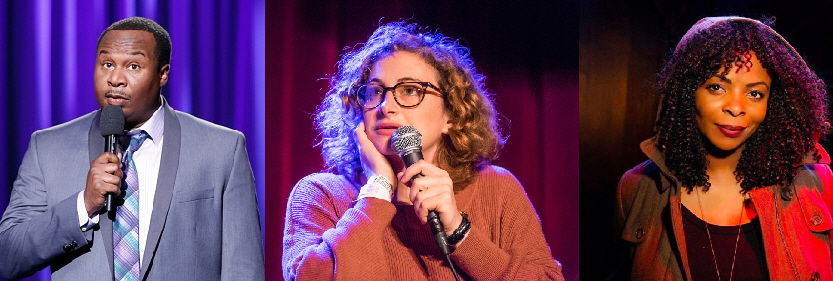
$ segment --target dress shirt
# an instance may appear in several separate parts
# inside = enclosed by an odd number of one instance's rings
[[[143,130],[148,133],[149,137],[145,139],[139,149],[133,153],[133,160],[136,166],[139,182],[139,244],[140,262],[142,261],[153,208],[153,201],[157,184],[158,174],[161,160],[164,126],[164,112],[161,105],[146,122],[138,128],[127,133],[127,137],[131,137]],[[99,214],[95,213],[92,217],[87,217],[87,214],[82,191],[78,195],[78,207],[79,221],[82,231],[86,231],[90,229],[99,222]]]

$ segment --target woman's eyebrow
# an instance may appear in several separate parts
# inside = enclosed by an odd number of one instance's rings
[[[759,85],[764,85],[769,91],[769,86],[766,82],[762,81],[758,81],[760,82],[755,82],[747,84],[746,87],[749,88]]]

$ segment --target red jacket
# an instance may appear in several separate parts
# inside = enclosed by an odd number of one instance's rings
[[[774,186],[756,189],[749,192],[760,221],[768,271],[772,280],[833,280],[833,268],[831,264],[831,230],[833,226],[830,210],[833,206],[833,191],[824,192],[826,187],[833,187],[833,175],[829,166],[830,158],[824,149],[817,143],[816,147],[822,156],[819,162],[807,156],[794,180],[795,193],[790,200],[782,199]],[[651,139],[642,143],[641,148],[650,159],[625,173],[620,181],[617,193],[617,229],[621,230],[621,236],[628,251],[630,278],[634,280],[691,280],[685,241],[680,204],[680,184],[664,164],[664,158],[657,148],[655,140]]]

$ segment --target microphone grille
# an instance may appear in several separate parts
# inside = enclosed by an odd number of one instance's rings
[[[401,156],[404,155],[405,152],[415,148],[421,149],[422,145],[422,136],[414,127],[410,126],[401,126],[395,130],[391,137],[391,143],[392,147],[397,154]]]
[[[123,132],[125,124],[125,119],[123,110],[121,107],[114,105],[110,105],[103,108],[100,117],[100,129],[102,136],[115,135],[121,135]]]

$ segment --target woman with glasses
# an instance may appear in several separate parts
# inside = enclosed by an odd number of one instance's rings
[[[658,92],[662,94],[659,114],[655,126],[656,136],[642,143],[641,148],[649,160],[627,172],[620,181],[617,196],[617,216],[623,250],[623,260],[627,260],[624,273],[632,280],[832,280],[831,241],[833,193],[825,189],[833,187],[829,156],[817,142],[826,129],[826,92],[824,84],[789,43],[769,26],[756,20],[738,17],[716,17],[701,19],[686,33],[659,74]]]
[[[332,172],[309,175],[295,185],[288,201],[284,234],[283,270],[285,279],[326,280],[335,278],[347,280],[411,280],[415,279],[454,280],[452,267],[461,278],[480,280],[562,280],[560,265],[553,258],[543,235],[540,222],[521,185],[509,171],[489,164],[495,159],[505,140],[496,123],[496,113],[483,84],[483,76],[474,72],[474,66],[467,49],[441,34],[419,33],[414,25],[391,23],[378,28],[360,49],[343,54],[338,71],[331,79],[330,88],[316,115],[316,124],[320,132],[323,155]],[[401,126],[412,126],[421,134],[423,159],[408,167],[391,146],[392,134]],[[437,212],[442,228],[440,234],[452,253],[447,257],[442,254],[428,226],[429,211]]]

